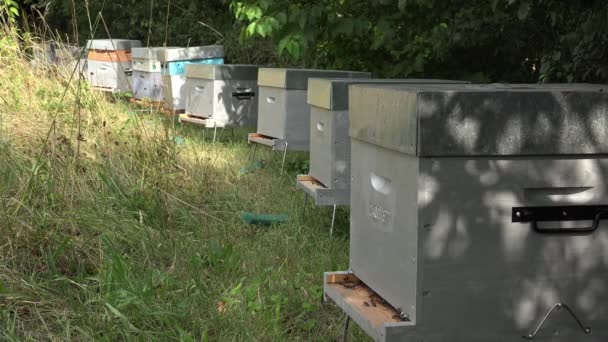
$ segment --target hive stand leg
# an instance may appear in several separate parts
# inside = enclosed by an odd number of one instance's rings
[[[348,335],[350,319],[350,315],[349,317],[346,313],[346,318],[343,331],[342,342],[347,342],[348,340]]]
[[[284,167],[286,158],[287,148],[288,148],[288,144],[285,140],[284,144],[284,148],[282,162],[281,168],[280,175],[283,175]]]
[[[253,150],[251,155],[250,162],[252,162],[255,160],[255,156],[257,149],[257,145],[259,144],[255,143],[253,145]]]
[[[217,126],[214,125],[214,130],[213,139],[213,143],[215,143],[217,134]]]
[[[308,197],[309,197],[307,193],[305,191],[304,193],[304,203],[302,211],[302,218],[306,217],[305,216],[306,209],[308,201]]]
[[[335,219],[336,215],[337,205],[334,205],[333,208],[332,218],[330,232],[330,237],[334,236],[333,235],[334,228],[335,224]]]

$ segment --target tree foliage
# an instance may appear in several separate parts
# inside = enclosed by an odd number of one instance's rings
[[[100,14],[103,20],[94,34],[95,38],[115,38],[138,39],[146,46],[190,46],[216,44],[226,45],[227,60],[242,63],[276,63],[273,59],[276,54],[272,42],[262,39],[252,39],[245,42],[240,40],[240,31],[229,8],[229,3],[225,0],[207,0],[203,1],[181,0],[125,0],[121,1],[109,0],[28,0],[27,13],[40,27],[45,21],[53,32],[59,32],[74,41],[77,36],[81,45],[91,37],[91,29]]]
[[[560,0],[297,0],[135,0],[113,1],[92,0],[76,1],[76,26],[71,21],[74,15],[71,0],[21,0],[29,9],[38,8],[53,29],[72,35],[77,31],[82,40],[90,35],[89,20],[94,20],[98,12],[102,14],[108,30],[101,26],[96,38],[116,37],[140,39],[148,45],[193,45],[219,43],[226,45],[229,62],[252,63],[372,71],[376,77],[437,77],[466,79],[479,82],[605,82],[608,72],[608,8],[605,0],[564,1]]]
[[[565,1],[557,0],[376,0],[321,0],[317,1],[255,0],[232,1],[231,9],[242,26],[243,38],[264,37],[274,40],[279,53],[286,54],[310,66],[368,70],[380,77],[456,77],[475,81],[546,82],[569,81],[604,81],[608,75],[607,63],[608,29],[608,6],[604,0]]]
[[[6,24],[10,24],[14,23],[17,17],[19,17],[19,3],[15,0],[0,0],[0,20]]]

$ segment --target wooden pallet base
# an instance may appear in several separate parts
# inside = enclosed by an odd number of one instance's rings
[[[179,121],[182,123],[186,123],[207,127],[208,120],[204,118],[193,116],[186,114],[180,114],[179,117]]]
[[[408,333],[414,325],[413,323],[403,319],[398,311],[387,303],[378,295],[364,283],[353,274],[346,272],[333,272],[324,274],[324,292],[325,300],[334,302],[365,331],[376,341],[401,341]]]
[[[299,175],[297,178],[297,186],[311,197],[315,201],[315,205],[320,206],[345,206],[350,205],[350,194],[348,190],[340,189],[332,189],[327,187],[311,175]]]
[[[285,150],[285,142],[281,139],[272,137],[257,133],[248,133],[248,143],[251,144],[253,143],[269,147],[273,150]]]

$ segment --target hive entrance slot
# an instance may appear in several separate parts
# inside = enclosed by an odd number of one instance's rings
[[[326,276],[326,287],[341,297],[342,301],[356,311],[376,329],[381,329],[386,323],[396,323],[407,322],[408,320],[403,318],[403,314],[389,304],[364,283],[353,274],[330,274]]]

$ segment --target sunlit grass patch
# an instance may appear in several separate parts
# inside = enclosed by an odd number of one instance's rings
[[[12,47],[0,46],[0,188],[0,227],[3,238],[0,247],[0,336],[4,339],[27,340],[109,340],[126,339],[149,340],[332,340],[341,334],[342,314],[337,308],[321,304],[323,272],[348,268],[347,213],[340,212],[337,237],[329,238],[330,210],[310,208],[302,215],[303,193],[295,188],[295,176],[307,169],[306,153],[289,155],[286,165],[287,175],[279,176],[280,156],[261,149],[256,156],[265,160],[265,167],[243,175],[239,171],[251,162],[245,129],[225,130],[216,144],[211,141],[211,133],[194,126],[182,126],[175,119],[100,93],[91,92],[84,83],[69,79],[68,74],[37,71]],[[288,221],[282,225],[252,226],[243,223],[240,214],[245,211],[288,216]]]

